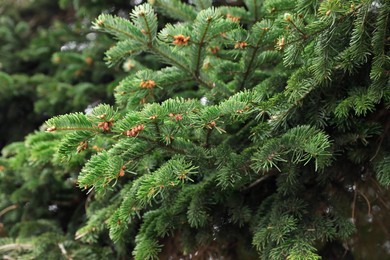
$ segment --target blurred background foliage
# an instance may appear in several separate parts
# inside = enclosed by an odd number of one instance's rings
[[[111,88],[123,74],[121,69],[108,69],[104,63],[103,56],[105,51],[112,42],[104,35],[97,34],[90,29],[91,22],[100,12],[117,13],[126,13],[132,6],[122,1],[57,1],[38,0],[34,1],[3,1],[0,6],[0,120],[2,124],[0,130],[0,148],[10,141],[19,140],[26,134],[37,128],[44,120],[55,115],[76,111],[82,111],[90,105],[100,102],[111,102]]]
[[[98,238],[90,238],[94,243],[75,241],[75,234],[79,227],[86,219],[86,206],[90,201],[88,194],[82,193],[76,185],[77,176],[81,167],[91,154],[87,153],[80,157],[72,157],[70,161],[64,165],[59,158],[51,159],[57,147],[52,144],[61,134],[31,133],[39,128],[45,120],[53,116],[78,111],[87,111],[100,103],[113,103],[112,91],[119,81],[131,73],[135,73],[141,67],[136,60],[127,60],[123,66],[108,68],[104,61],[104,52],[115,42],[105,34],[98,34],[91,30],[91,22],[101,13],[109,13],[126,17],[133,6],[143,1],[66,0],[0,0],[0,149],[2,153],[0,160],[0,256],[16,259],[21,255],[27,258],[44,259],[71,259],[71,254],[74,259],[113,259],[117,258],[128,259],[134,245],[132,240],[115,244],[109,239],[107,231],[102,229]],[[361,193],[366,194],[372,205],[368,205],[364,198],[357,199],[356,203],[359,235],[352,238],[353,250],[356,259],[379,259],[390,252],[388,210],[390,208],[388,191],[377,187],[370,177],[362,174],[362,180],[374,184],[359,189]],[[324,259],[332,259],[336,255],[343,255],[346,251],[343,245],[337,244],[323,249]],[[142,54],[143,64],[152,68],[156,66],[147,54]],[[218,4],[223,3],[241,5],[243,1],[214,1]],[[171,255],[177,241],[166,247],[173,250],[166,255]],[[115,201],[104,201],[109,205],[116,206]],[[372,212],[367,214],[367,206],[372,206]],[[351,211],[347,200],[346,205],[346,211]],[[94,213],[94,207],[90,205],[90,214]],[[247,251],[248,259],[252,256],[252,252]],[[44,146],[45,138],[50,145]],[[349,254],[344,257],[354,259]],[[135,230],[126,231],[134,234]]]
[[[85,217],[84,205],[87,198],[74,183],[84,159],[79,157],[65,164],[58,159],[51,159],[56,147],[51,143],[45,146],[44,142],[36,146],[36,140],[52,141],[59,136],[36,132],[24,137],[40,127],[44,121],[55,115],[78,111],[87,111],[101,102],[113,103],[112,89],[119,80],[129,73],[129,68],[107,68],[103,59],[104,53],[113,42],[106,35],[94,33],[91,29],[91,22],[101,12],[126,15],[134,3],[127,1],[84,1],[20,0],[16,1],[0,0],[0,148],[2,155],[0,159],[0,255],[6,259],[18,259],[22,256],[38,259],[56,259],[67,258],[68,250],[72,251],[71,255],[76,258],[101,259],[110,258],[114,255],[108,245],[112,245],[108,238],[97,246],[75,243],[74,236],[76,230]]]

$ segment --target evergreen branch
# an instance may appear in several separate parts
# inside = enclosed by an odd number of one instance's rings
[[[252,12],[253,18],[253,22],[254,22],[258,21],[259,17],[259,13],[261,8],[261,6],[258,0],[244,0],[244,2],[248,9],[251,14]]]
[[[48,120],[45,124],[49,126],[50,127],[46,130],[50,132],[58,130],[85,130],[96,131],[96,130],[92,125],[92,124],[83,113],[73,113],[55,117]]]
[[[51,128],[48,128],[47,130],[48,132],[57,131],[90,131],[98,133],[102,133],[101,132],[97,127],[89,127],[91,128],[85,127],[56,127],[55,129]]]
[[[107,32],[115,36],[121,40],[126,40],[129,38],[134,40],[140,43],[145,43],[143,37],[142,33],[129,21],[123,18],[119,17],[115,17],[111,15],[106,14],[102,14],[95,20],[93,28],[99,30]]]
[[[201,52],[205,43],[205,38],[208,32],[210,25],[213,20],[211,17],[208,17],[207,22],[206,28],[204,30],[199,42],[197,44],[198,47],[197,56],[196,62],[194,75],[195,77],[199,77],[199,73],[201,60]]]
[[[296,25],[292,19],[288,19],[288,22],[302,35],[302,39],[304,40],[308,38],[308,35],[305,33]]]
[[[123,161],[121,157],[117,156],[110,157],[110,155],[106,150],[92,156],[90,160],[86,163],[81,172],[78,178],[78,185],[83,188],[86,189],[92,185],[98,193],[104,191],[112,180],[117,179],[122,169],[123,165]]]
[[[136,199],[143,205],[150,204],[152,200],[159,196],[163,198],[165,193],[167,193],[169,189],[173,189],[181,183],[190,179],[189,175],[195,174],[197,167],[192,166],[192,164],[185,161],[184,157],[180,156],[175,156],[169,160],[158,169],[151,174],[144,175],[140,181],[140,185],[136,193]]]
[[[161,57],[170,64],[171,64],[178,67],[180,69],[190,74],[192,74],[192,73],[190,68],[173,57],[169,55],[171,52],[166,46],[165,50],[160,49],[164,46],[159,45],[161,46],[151,46],[150,51],[151,49],[151,52],[156,54]]]
[[[130,40],[119,41],[115,46],[113,46],[108,50],[105,53],[107,63],[110,67],[117,64],[120,61],[128,57],[128,56],[132,56],[137,54],[144,50],[145,48],[143,44],[140,44]]]
[[[194,4],[195,4],[197,8],[198,6],[198,10],[204,10],[211,7],[212,5],[212,1],[210,0],[194,0]]]
[[[149,41],[148,42],[148,46],[151,46],[153,39],[152,40],[151,30],[148,22],[145,16],[146,15],[141,15],[141,16],[143,19],[147,27],[146,33],[147,33]]]
[[[58,153],[65,158],[69,158],[75,151],[78,153],[88,148],[88,140],[94,136],[94,132],[88,131],[82,131],[78,130],[76,131],[71,133],[66,136],[62,139],[60,144],[58,148]],[[96,131],[95,133],[98,132],[100,133],[100,131]]]
[[[241,91],[244,87],[245,89],[246,82],[248,79],[252,71],[256,68],[255,63],[255,62],[258,57],[257,53],[260,49],[261,43],[262,42],[265,35],[271,28],[269,27],[271,27],[267,20],[263,20],[263,21],[256,23],[252,28],[252,33],[254,33],[254,31],[261,30],[261,34],[258,36],[259,35],[254,36],[256,40],[255,45],[251,47],[251,51],[246,51],[245,55],[243,57],[244,61],[249,57],[249,62],[245,62],[245,66],[245,70],[242,76],[237,83],[236,92]]]
[[[154,39],[156,35],[157,29],[157,21],[156,17],[152,8],[149,4],[144,4],[136,7],[132,13],[133,21],[136,26],[140,29],[142,33],[147,35],[148,39],[148,46],[151,46]],[[142,27],[146,26],[146,30]]]
[[[390,121],[386,123],[383,133],[380,137],[379,142],[379,143],[376,150],[374,154],[370,159],[370,161],[373,161],[378,154],[382,145],[383,140],[384,142],[385,136],[387,136],[390,129]]]
[[[161,11],[166,15],[175,19],[177,19],[185,22],[189,22],[193,21],[196,17],[196,13],[193,7],[187,4],[177,0],[148,0],[153,6],[157,8],[157,10]]]
[[[151,49],[152,52],[158,55],[163,58],[169,63],[174,65],[186,72],[190,75],[192,75],[193,79],[201,85],[202,85],[210,89],[213,89],[214,87],[212,84],[205,82],[202,78],[197,75],[187,66],[165,52],[167,49],[165,51],[156,46],[152,46]]]
[[[266,174],[255,181],[251,183],[247,186],[242,189],[242,191],[246,191],[249,190],[263,182],[271,177],[275,176],[278,173],[275,171],[268,171]]]
[[[213,129],[212,127],[210,130],[209,128],[206,132],[205,141],[203,146],[206,148],[209,148],[210,144],[209,141],[210,143],[210,137],[212,133]]]
[[[254,69],[253,66],[252,66],[256,57],[257,51],[259,51],[260,45],[259,47],[260,39],[257,45],[253,47],[253,53],[251,53],[249,62],[243,75],[243,77],[240,83],[237,88],[236,92],[240,91],[244,88],[249,75],[250,75],[250,72]]]
[[[164,149],[170,151],[180,154],[187,154],[187,151],[185,150],[180,149],[172,146],[173,145],[167,145],[161,141],[155,140],[147,136],[143,135],[140,135],[136,138],[147,141],[153,144],[158,146],[159,147]]]
[[[372,86],[379,89],[385,86],[388,82],[390,75],[390,60],[389,55],[386,55],[386,44],[388,44],[389,38],[388,26],[390,17],[390,9],[389,5],[384,5],[379,12],[376,22],[376,29],[373,33],[371,44],[373,48],[374,57],[373,58],[373,62],[370,74],[370,77],[372,81]]]
[[[133,162],[135,162],[139,160],[146,155],[150,154],[152,151],[156,149],[156,148],[157,147],[153,146],[149,148],[144,151],[144,153],[142,153],[134,157],[133,157],[129,160],[124,163],[124,166],[126,166]]]
[[[0,247],[0,253],[1,251],[5,252],[3,251],[21,250],[31,250],[33,249],[33,245],[32,244],[28,244],[12,243],[14,244],[10,244],[2,245]]]
[[[381,185],[387,187],[390,185],[390,178],[389,174],[390,166],[390,156],[386,155],[386,156],[374,165],[375,172],[376,174],[376,178]]]

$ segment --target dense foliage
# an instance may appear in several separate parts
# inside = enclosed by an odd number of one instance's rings
[[[183,257],[249,259],[337,259],[350,256],[359,251],[359,237],[364,235],[363,223],[365,217],[378,219],[377,225],[389,226],[381,221],[380,207],[388,209],[386,188],[390,184],[389,123],[390,91],[389,23],[390,4],[384,0],[317,1],[297,0],[244,1],[234,6],[219,5],[213,8],[210,0],[194,0],[189,4],[175,0],[154,0],[134,7],[129,17],[102,13],[93,24],[93,29],[112,35],[116,42],[105,51],[105,62],[112,68],[124,68],[128,74],[114,88],[115,105],[103,103],[83,112],[90,99],[83,102],[72,96],[77,105],[71,107],[74,112],[54,117],[46,121],[44,131],[29,135],[24,142],[14,143],[4,148],[0,171],[2,182],[1,209],[15,202],[25,209],[13,209],[5,215],[4,226],[9,235],[0,240],[0,249],[11,255],[26,255],[40,258],[61,257],[77,259],[83,257],[150,259],[157,258],[165,259]],[[39,205],[50,202],[58,206],[62,202],[79,204],[67,227],[59,227]],[[90,66],[87,54],[58,52],[50,59],[59,64],[68,57],[83,61],[83,67]],[[71,81],[68,86],[77,93],[89,97],[89,87],[83,89],[78,82]],[[91,68],[89,75],[103,76],[109,69]],[[100,77],[87,79],[92,88],[105,83]],[[49,79],[55,79],[66,70],[59,68]],[[68,70],[80,64],[70,59]],[[35,212],[25,219],[26,208]],[[377,258],[386,255],[377,249]],[[68,73],[61,80],[71,80]],[[47,95],[57,95],[48,88]],[[74,191],[80,187],[85,193]],[[9,87],[16,84],[10,79]],[[41,102],[51,102],[51,97]]]

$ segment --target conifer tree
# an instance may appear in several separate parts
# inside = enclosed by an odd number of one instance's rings
[[[26,139],[28,151],[5,160],[4,165],[36,155],[37,163],[49,162],[59,167],[75,161],[83,163],[83,167],[77,175],[77,185],[89,195],[85,203],[86,219],[74,234],[77,241],[97,246],[107,233],[116,246],[113,254],[127,257],[130,252],[137,259],[163,259],[184,257],[250,259],[337,259],[360,250],[349,239],[355,234],[362,235],[360,227],[364,216],[377,218],[372,202],[377,198],[382,198],[381,207],[388,208],[385,189],[390,185],[389,128],[390,87],[389,24],[390,3],[384,0],[317,1],[285,0],[244,1],[242,6],[212,6],[212,1],[205,0],[193,1],[189,4],[176,0],[153,0],[134,7],[128,18],[103,13],[92,23],[95,30],[112,35],[116,43],[105,52],[105,61],[111,68],[123,63],[136,67],[138,71],[122,79],[114,89],[115,105],[100,104],[87,112],[70,113],[52,118],[45,122],[46,132],[38,132]],[[160,23],[161,15],[170,17]]]

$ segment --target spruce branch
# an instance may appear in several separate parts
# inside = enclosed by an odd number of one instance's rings
[[[31,250],[33,249],[33,245],[32,244],[28,244],[12,243],[14,244],[10,244],[2,245],[0,247],[0,253],[1,251],[5,252],[3,251],[21,250]]]
[[[252,18],[254,23],[255,22],[259,20],[259,16],[260,10],[262,6],[263,5],[259,3],[261,2],[257,0],[244,0],[244,2],[247,7],[249,11],[252,15],[254,17]]]
[[[185,22],[190,22],[194,20],[196,16],[196,13],[193,7],[194,6],[189,5],[178,0],[148,0],[149,3],[159,11],[168,16]]]
[[[249,51],[247,50],[244,55],[242,59],[244,59],[244,62],[245,70],[242,75],[239,76],[237,80],[236,92],[238,92],[242,90],[246,87],[246,83],[248,79],[251,74],[256,68],[256,61],[258,58],[258,53],[260,50],[263,39],[267,32],[271,29],[272,25],[267,20],[263,20],[263,21],[256,23],[252,28],[252,33],[257,36],[254,36],[256,40],[254,45],[250,47]],[[258,29],[261,32],[259,36],[257,35],[258,33]],[[249,57],[249,61],[247,61],[248,59]]]
[[[93,29],[99,30],[110,33],[115,36],[120,40],[131,39],[141,43],[145,43],[144,38],[140,30],[139,30],[129,21],[123,18],[117,17],[107,14],[101,14],[96,20],[93,24]]]
[[[152,46],[151,51],[153,53],[161,57],[170,64],[174,65],[191,75],[193,79],[201,85],[213,90],[214,86],[212,84],[207,82],[198,75],[197,75],[185,64],[179,61],[180,59],[179,57],[175,57],[172,55],[170,50],[166,48],[162,50],[162,46]]]
[[[204,10],[210,8],[212,5],[212,1],[210,0],[194,0],[194,4],[195,4],[198,10]]]
[[[207,21],[207,23],[206,28],[205,28],[199,41],[198,43],[197,41],[197,46],[198,46],[196,62],[194,74],[195,77],[199,77],[199,72],[201,64],[201,54],[202,50],[204,47],[205,43],[205,39],[211,24],[213,20],[213,17],[208,17],[206,21]]]

